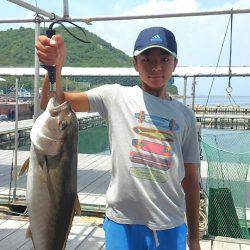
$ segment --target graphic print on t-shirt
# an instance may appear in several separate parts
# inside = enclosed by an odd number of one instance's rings
[[[133,128],[134,132],[138,134],[149,138],[156,139],[157,139],[161,141],[166,141],[173,142],[173,133],[170,131],[166,132],[161,130],[158,130],[150,128],[137,126]]]
[[[140,113],[135,113],[135,117],[138,121],[138,126],[133,127],[133,131],[138,134],[138,138],[132,139],[133,151],[130,152],[130,158],[131,162],[136,163],[130,169],[130,173],[135,177],[148,180],[159,182],[167,182],[167,176],[166,171],[171,168],[172,160],[172,148],[169,142],[174,142],[173,132],[179,129],[178,125],[173,119],[169,119],[155,115],[151,115],[147,114],[143,111],[138,112]]]
[[[152,124],[156,126],[156,127],[160,127],[168,131],[172,131],[180,129],[179,128],[178,123],[177,125],[174,119],[169,119],[155,115],[144,114],[146,113],[142,111],[138,113],[135,113],[135,117],[138,119],[139,123],[144,124],[142,123],[148,124]]]

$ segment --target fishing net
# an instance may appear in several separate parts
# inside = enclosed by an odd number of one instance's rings
[[[234,133],[230,132],[226,134],[219,134],[215,135],[209,134],[202,136],[202,145],[205,152],[208,164],[208,179],[207,186],[209,207],[208,205],[208,231],[209,235],[237,238],[250,239],[250,236],[247,224],[246,215],[247,191],[247,178],[250,161],[250,149],[249,145],[250,139],[250,132]]]

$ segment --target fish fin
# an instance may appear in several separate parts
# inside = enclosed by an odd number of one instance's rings
[[[75,201],[74,208],[74,210],[76,215],[80,216],[81,214],[81,207],[80,202],[77,194]]]
[[[22,175],[28,170],[29,166],[29,159],[28,157],[21,167],[18,174],[19,177]]]
[[[29,226],[26,231],[25,238],[32,238],[32,233],[30,229],[30,226]]]

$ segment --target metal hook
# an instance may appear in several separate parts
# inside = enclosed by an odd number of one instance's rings
[[[228,95],[232,95],[231,94],[233,90],[233,88],[231,86],[226,88],[226,93],[227,91]]]

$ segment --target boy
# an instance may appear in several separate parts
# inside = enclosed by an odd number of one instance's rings
[[[83,93],[67,93],[62,91],[60,80],[62,67],[66,57],[66,50],[61,36],[55,36],[56,44],[44,36],[40,36],[36,45],[38,55],[41,62],[47,65],[57,65],[56,89],[59,102],[67,100],[71,102],[72,107],[75,111],[98,112],[108,123],[112,163],[111,181],[106,195],[107,201],[106,218],[103,226],[106,237],[106,250],[124,249],[129,250],[160,249],[179,250],[186,249],[186,225],[184,220],[185,208],[187,217],[188,231],[188,244],[190,249],[199,250],[199,186],[196,171],[199,160],[198,143],[194,115],[189,109],[169,96],[167,90],[167,84],[177,64],[177,46],[175,38],[172,32],[162,27],[152,27],[142,31],[135,42],[134,53],[134,66],[140,77],[140,86],[126,87],[116,84],[102,86]],[[49,83],[46,75],[43,85],[41,101],[41,108],[45,108],[48,101]]]

